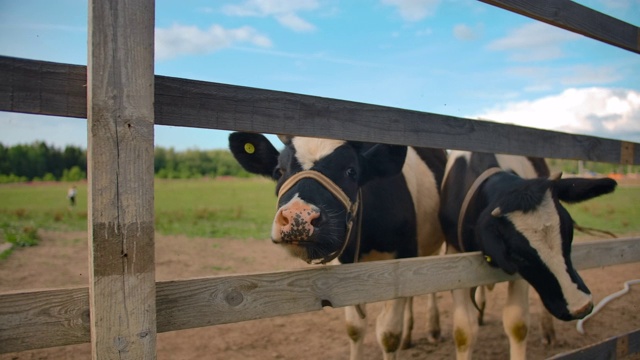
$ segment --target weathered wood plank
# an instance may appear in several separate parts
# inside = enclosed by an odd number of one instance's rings
[[[155,0],[90,0],[89,5],[89,50],[87,110],[88,119],[89,239],[89,299],[91,311],[90,324],[93,359],[156,359],[156,305],[154,229],[154,53]]]
[[[625,360],[640,359],[640,330],[635,330],[624,335],[616,336],[596,344],[573,351],[559,354],[547,359],[550,360],[572,360],[595,359]]]
[[[156,85],[156,123],[167,125],[181,124],[192,127],[312,136],[452,149],[472,150],[486,152],[501,152],[550,158],[558,157],[575,159],[582,158],[598,161],[620,162],[622,144],[618,141],[594,137],[574,135],[482,121],[478,121],[448,116],[296,94],[170,78],[158,78]],[[637,164],[640,160],[640,150],[636,150],[633,158]]]
[[[578,3],[568,0],[479,0],[486,3],[565,29],[626,50],[640,54],[640,28],[636,26],[599,12]]]
[[[160,76],[155,77],[155,124],[217,129],[289,134],[454,149],[509,153],[550,158],[561,158],[631,164],[640,164],[640,144],[635,144],[627,156],[628,162],[622,160],[624,142],[602,138],[568,134],[422,112],[274,91]],[[81,108],[85,103],[83,67],[4,57],[0,57],[0,110],[83,118],[87,112]],[[64,107],[55,101],[58,84],[66,81],[69,94]],[[12,101],[16,92],[29,99],[26,103]]]
[[[48,62],[18,59],[0,56],[0,110],[4,111],[86,118],[87,105],[86,100],[87,91],[86,84],[86,67],[82,66]]]
[[[90,335],[88,288],[61,289],[29,292],[17,292],[0,295],[0,353],[12,352],[33,349],[90,342]]]
[[[302,270],[258,274],[222,276],[157,283],[157,320],[158,332],[170,331],[313,311],[329,304],[335,307],[385,300],[399,296],[418,295],[507,280],[509,276],[486,265],[481,255],[475,253],[441,257],[419,258],[311,268]],[[12,352],[45,347],[67,345],[89,341],[89,306],[88,289],[75,289],[26,292],[0,295],[0,353]],[[578,270],[640,261],[640,238],[597,241],[575,245],[572,254]]]

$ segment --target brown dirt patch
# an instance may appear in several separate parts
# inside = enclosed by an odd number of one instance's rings
[[[158,334],[158,359],[244,359],[349,359],[349,350],[342,309],[324,309],[318,312]],[[239,240],[195,238],[157,235],[156,240],[157,281],[235,273],[257,272],[301,268],[307,265],[293,258],[267,240]],[[42,232],[42,243],[35,247],[16,250],[8,259],[0,261],[0,293],[12,290],[88,285],[86,234],[82,232],[70,233]],[[532,327],[528,341],[528,354],[530,359],[543,359],[555,354],[583,347],[640,328],[640,288],[636,286],[626,295],[610,303],[602,311],[585,323],[586,335],[581,335],[575,330],[575,322],[566,323],[554,320],[559,343],[551,347],[542,345],[541,333],[538,324],[540,306],[533,291],[531,295]],[[438,294],[444,338],[440,345],[427,344],[424,317],[425,298],[420,296],[416,301],[416,323],[414,331],[414,347],[401,353],[402,359],[454,359],[454,349],[451,334],[451,297],[448,292]],[[489,295],[486,325],[482,327],[474,355],[476,359],[503,359],[508,357],[508,341],[503,331],[500,317],[505,295],[505,284],[499,284]],[[640,262],[590,270],[581,272],[596,301],[622,288],[624,281],[640,277]],[[90,359],[90,344],[77,345],[0,355],[0,360],[53,359]],[[375,317],[382,305],[378,303],[368,306],[369,327],[365,343],[367,359],[383,359],[375,340]]]

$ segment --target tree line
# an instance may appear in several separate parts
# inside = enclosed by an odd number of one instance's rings
[[[86,178],[86,170],[87,166],[86,155],[86,151],[78,147],[72,146],[66,146],[63,150],[49,145],[43,142],[39,141],[31,144],[20,144],[8,147],[0,143],[0,183],[13,182],[36,181],[77,181]]]
[[[61,149],[41,141],[30,144],[22,144],[11,146],[5,146],[0,143],[0,183],[35,181],[77,181],[86,179],[87,169],[87,155],[86,150],[75,146],[67,146]],[[155,147],[154,170],[157,178],[170,179],[184,179],[225,176],[246,177],[250,176],[237,162],[228,150],[196,150],[176,151],[172,148]]]
[[[7,147],[0,143],[0,183],[35,181],[78,181],[86,178],[87,170],[87,159],[86,150],[75,146],[67,146],[62,149],[49,145],[41,141],[30,144],[21,144]],[[177,151],[172,148],[155,147],[154,169],[156,178],[169,179],[189,179],[207,177],[229,176],[236,177],[251,177],[237,162],[228,150],[195,150]],[[638,173],[639,166],[623,167],[615,164],[585,162],[582,170],[603,174],[615,172],[622,173],[629,172]],[[562,160],[552,159],[548,162],[554,170],[569,173],[577,173],[579,169],[578,162],[574,160]]]

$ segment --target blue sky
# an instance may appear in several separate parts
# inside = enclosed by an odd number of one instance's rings
[[[156,74],[321,96],[470,118],[491,120],[547,129],[640,142],[640,55],[544,24],[474,0],[240,0],[235,1],[215,0],[156,0]],[[87,64],[87,0],[0,0],[0,55],[76,64]],[[86,120],[38,116],[0,112],[0,144],[11,145],[41,140],[59,147],[69,144],[87,147]],[[156,126],[156,145],[179,150],[225,148],[228,132],[161,126]],[[640,0],[585,0],[580,3],[633,24],[640,25]]]

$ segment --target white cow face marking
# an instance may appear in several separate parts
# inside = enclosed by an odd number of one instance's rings
[[[334,152],[339,147],[345,144],[345,141],[337,140],[315,138],[299,137],[293,137],[292,143],[296,150],[296,158],[304,170],[308,170],[312,168],[317,161]]]
[[[560,231],[561,221],[550,191],[544,194],[541,204],[535,209],[528,212],[516,211],[506,214],[506,218],[510,221],[518,232],[527,240],[530,247],[535,250],[535,254],[528,254],[532,256],[537,256],[538,260],[549,270],[558,283],[567,306],[567,310],[573,314],[583,310],[592,300],[590,294],[580,290],[568,271],[569,267],[563,251],[563,241],[570,241],[571,239],[563,239]],[[531,261],[523,256],[524,261]]]

